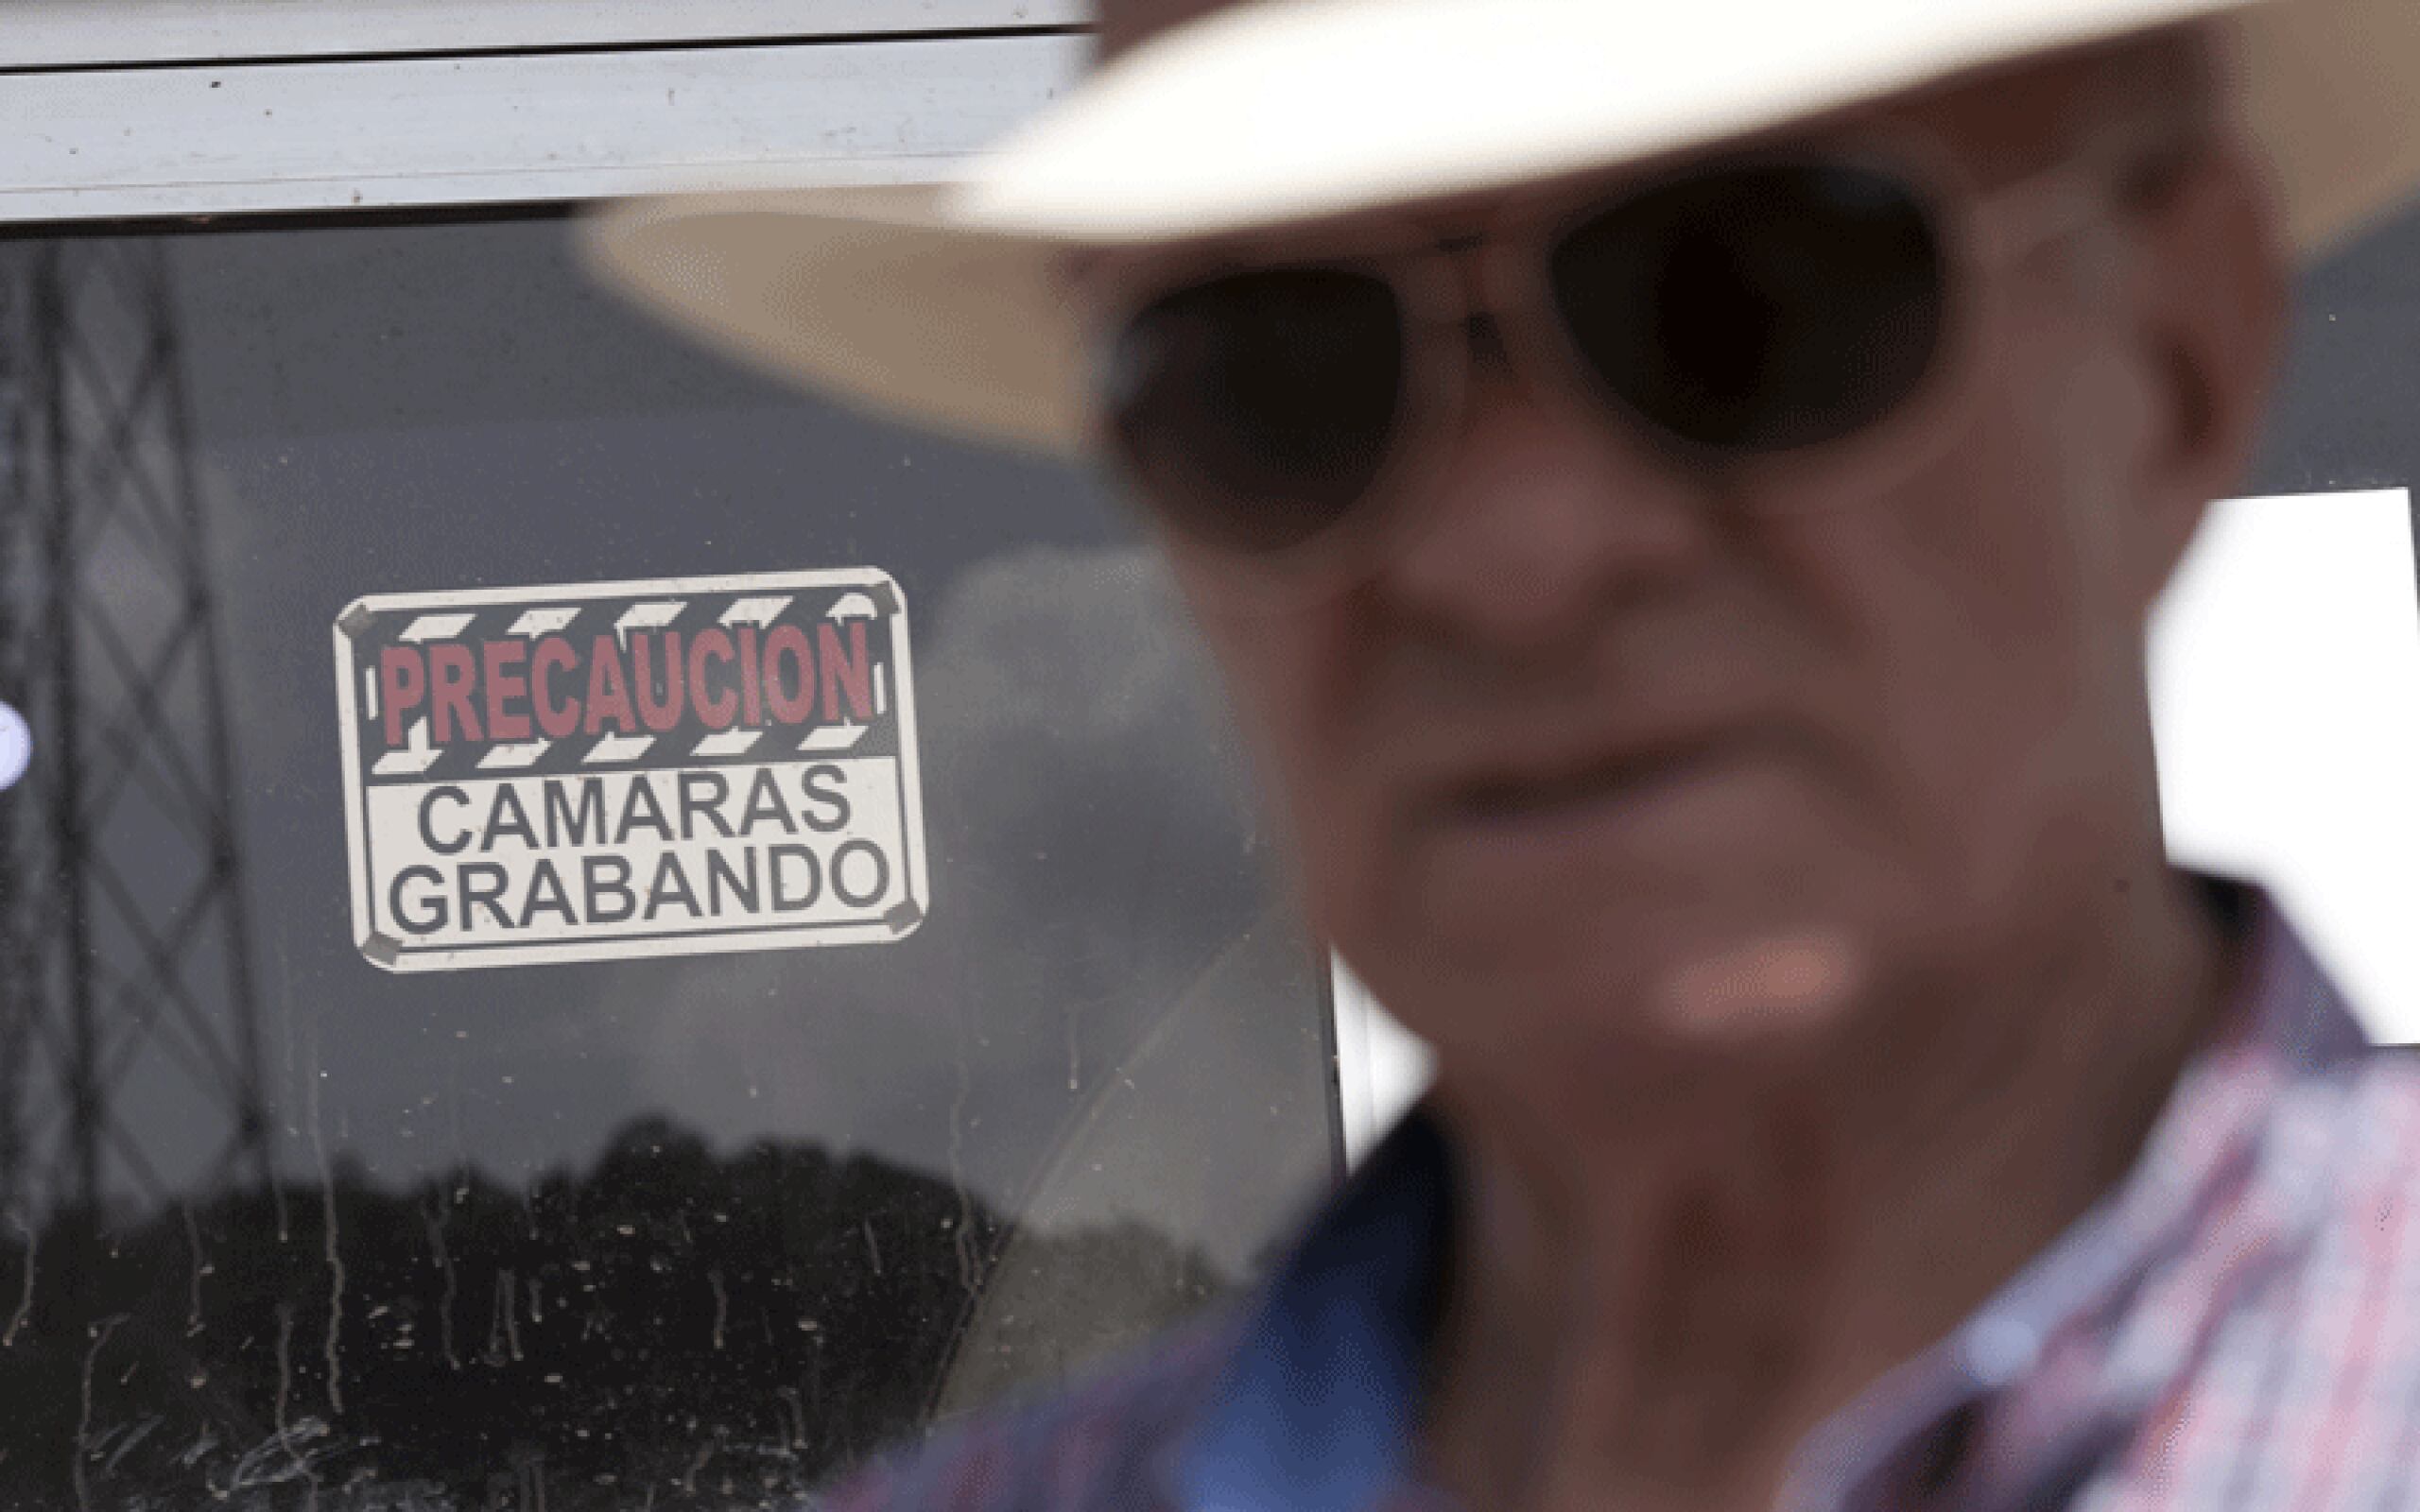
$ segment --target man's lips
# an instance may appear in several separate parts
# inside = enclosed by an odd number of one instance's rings
[[[1738,732],[1703,732],[1579,749],[1561,756],[1510,762],[1478,763],[1432,787],[1431,815],[1448,823],[1503,825],[1566,816],[1579,811],[1640,799],[1744,755],[1754,742]]]
[[[1703,736],[1666,740],[1635,747],[1611,750],[1516,770],[1489,769],[1447,786],[1443,808],[1448,816],[1483,822],[1548,817],[1562,812],[1643,795],[1704,768],[1726,755],[1737,754],[1737,738]]]

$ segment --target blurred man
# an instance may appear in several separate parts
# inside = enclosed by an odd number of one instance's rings
[[[785,370],[937,424],[1113,458],[1155,524],[1289,827],[1311,921],[1437,1055],[1437,1085],[1246,1305],[1108,1381],[873,1473],[851,1506],[1337,1512],[1438,1501],[1479,1509],[2420,1506],[2420,1082],[2373,1056],[2286,923],[2256,890],[2173,872],[2165,862],[2144,685],[2145,619],[2209,502],[2242,473],[2280,347],[2291,263],[2420,174],[2420,129],[2401,105],[2420,34],[2410,0],[1844,0],[1837,5],[1621,0],[1111,0],[1094,79],[943,195],[673,200],[623,213],[598,241],[616,275]]]

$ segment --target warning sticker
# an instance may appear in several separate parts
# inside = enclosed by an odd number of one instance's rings
[[[905,600],[886,573],[864,569],[364,597],[347,608],[335,625],[354,937],[370,962],[399,972],[901,939],[921,923],[928,900]]]

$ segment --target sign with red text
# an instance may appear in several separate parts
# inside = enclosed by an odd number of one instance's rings
[[[905,599],[886,573],[863,569],[372,596],[349,605],[335,624],[354,940],[373,965],[401,971],[899,940],[923,921],[928,896]]]

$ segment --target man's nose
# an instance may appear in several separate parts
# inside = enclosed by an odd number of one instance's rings
[[[1719,509],[1706,486],[1640,438],[1580,411],[1580,402],[1539,393],[1502,365],[1490,363],[1478,373],[1443,456],[1418,484],[1409,517],[1380,569],[1379,583],[1401,610],[1516,652],[1580,633],[1615,600],[1672,588],[1702,568],[1719,541]]]

